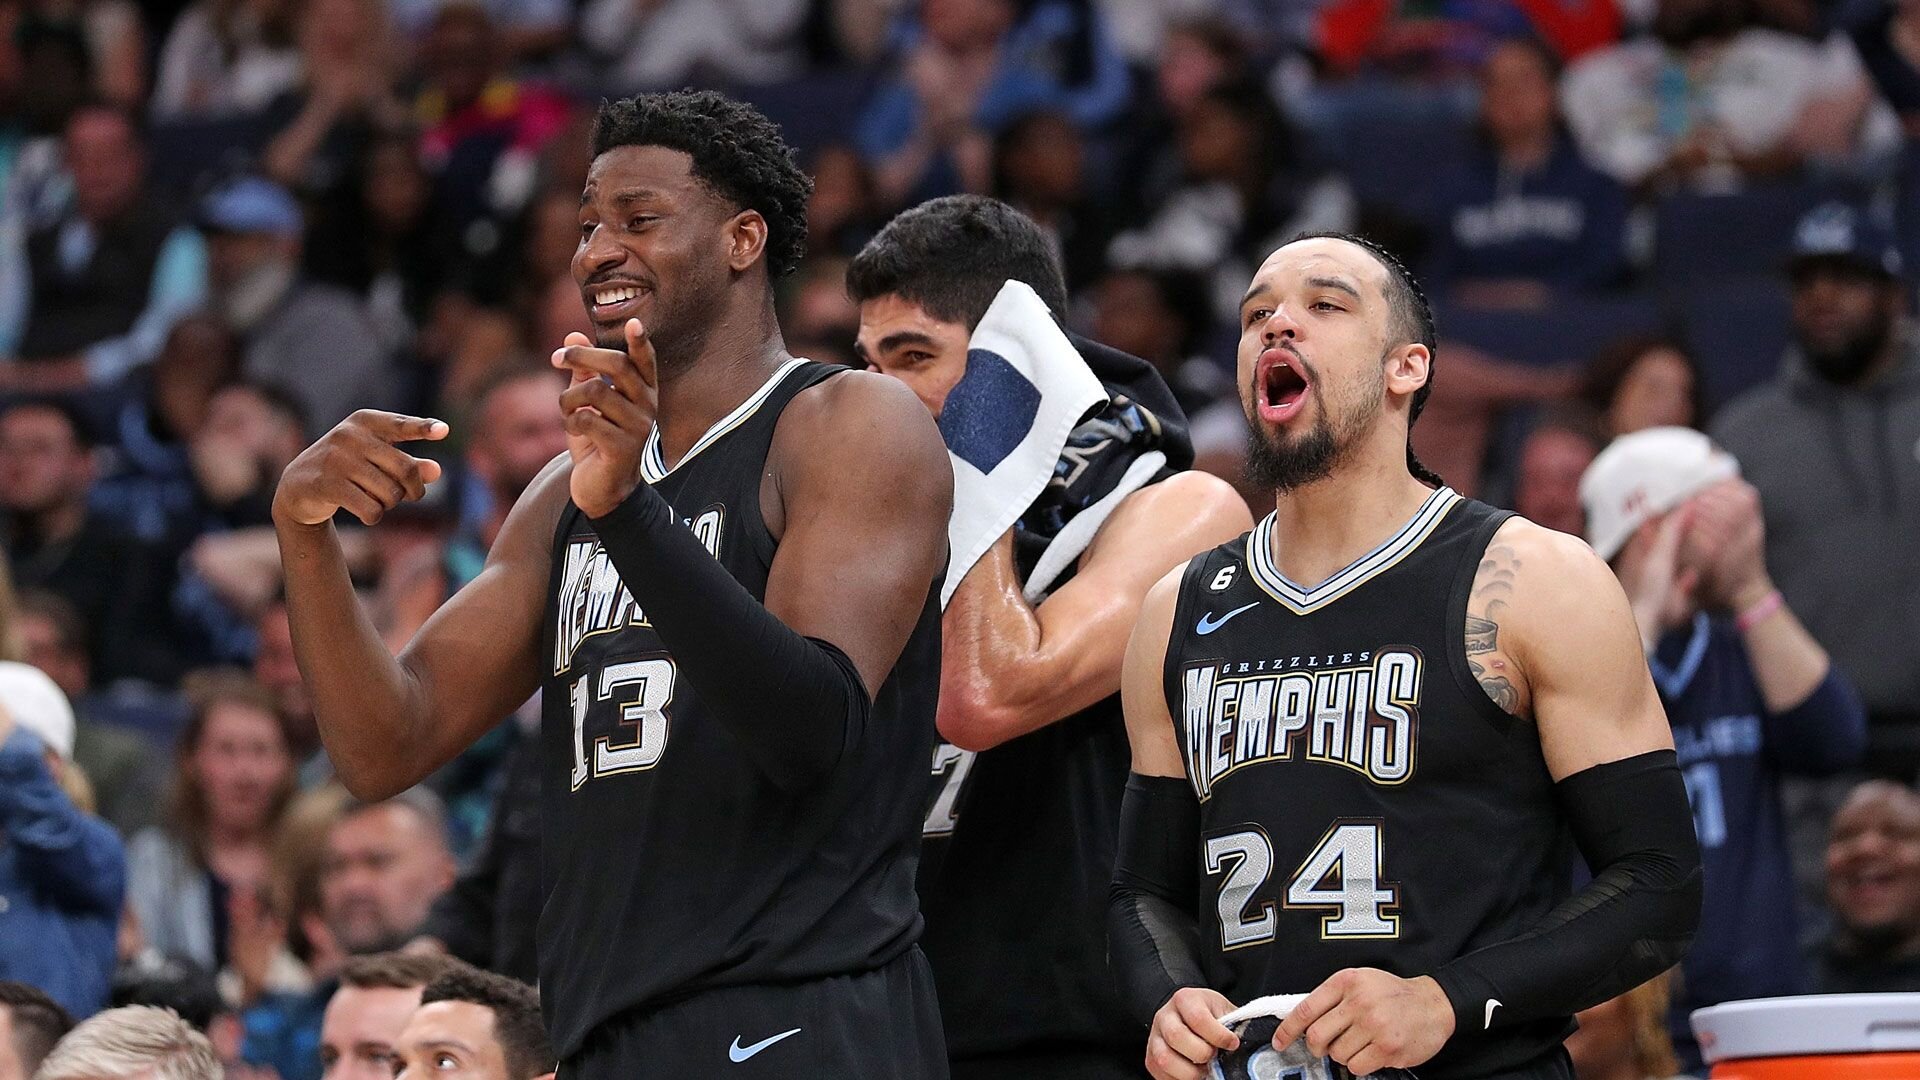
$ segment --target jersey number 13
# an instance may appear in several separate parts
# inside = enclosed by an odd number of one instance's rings
[[[670,657],[653,658],[610,664],[575,681],[570,688],[572,720],[572,747],[571,790],[577,790],[591,778],[650,769],[662,759],[669,733],[669,712],[677,670]],[[613,731],[588,738],[588,721],[605,715],[611,706]],[[606,725],[604,719],[594,727]]]

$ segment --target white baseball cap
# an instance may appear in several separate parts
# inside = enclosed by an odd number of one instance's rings
[[[1703,489],[1739,475],[1738,462],[1699,431],[1680,427],[1655,427],[1615,438],[1594,460],[1580,479],[1579,494],[1587,519],[1587,541],[1602,558],[1610,561],[1642,525],[1651,519],[1672,510]]]
[[[64,692],[43,672],[28,664],[15,661],[0,661],[0,707],[4,707],[19,727],[32,733],[63,759],[72,759],[76,723],[72,708]]]

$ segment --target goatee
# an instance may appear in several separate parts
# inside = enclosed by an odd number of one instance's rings
[[[1260,488],[1285,492],[1323,479],[1330,475],[1340,456],[1340,447],[1328,425],[1323,421],[1298,440],[1285,441],[1263,430],[1257,422],[1250,425],[1245,469],[1248,479]]]

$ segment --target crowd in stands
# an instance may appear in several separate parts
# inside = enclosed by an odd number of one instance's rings
[[[1584,1015],[1574,1048],[1583,1078],[1648,1077],[1701,1067],[1684,1015],[1711,1002],[1778,994],[1920,988],[1920,388],[1920,4],[1897,0],[724,0],[0,0],[0,802],[0,1076],[87,1077],[98,1063],[181,1059],[196,1077],[410,1076],[469,1028],[492,1076],[534,1077],[552,1069],[522,988],[464,965],[530,981],[539,901],[536,701],[410,793],[364,805],[335,785],[293,653],[269,511],[277,475],[310,440],[358,407],[445,418],[444,479],[373,529],[342,525],[353,573],[381,633],[395,648],[479,568],[509,506],[565,444],[547,352],[587,321],[569,268],[593,107],[606,96],[693,84],[728,90],[779,121],[814,181],[807,260],[780,287],[791,352],[851,364],[858,314],[843,287],[847,259],[897,210],[958,190],[998,196],[1044,226],[1065,266],[1075,330],[1151,361],[1192,419],[1199,466],[1236,482],[1260,517],[1272,496],[1243,486],[1245,423],[1234,382],[1235,310],[1254,266],[1296,231],[1352,228],[1379,239],[1418,270],[1439,311],[1435,390],[1415,446],[1454,487],[1586,538],[1612,562],[1635,607],[1685,771],[1707,868],[1706,919],[1689,961],[1668,978]]]

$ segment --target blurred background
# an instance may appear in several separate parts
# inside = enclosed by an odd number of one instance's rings
[[[50,677],[70,716],[25,672],[0,665],[0,701],[37,740],[19,772],[0,774],[0,977],[38,984],[79,1017],[113,1001],[189,994],[237,1074],[319,1075],[311,1035],[344,956],[417,942],[529,979],[537,884],[530,707],[404,800],[365,808],[331,785],[289,639],[268,508],[278,472],[314,437],[362,405],[447,418],[446,481],[374,529],[343,530],[373,618],[395,648],[478,568],[507,508],[564,442],[546,354],[586,320],[569,270],[593,109],[604,97],[690,85],[725,89],[775,118],[814,179],[809,256],[779,297],[791,352],[850,364],[858,314],[843,292],[845,261],[895,212],[942,193],[991,193],[1034,217],[1055,240],[1071,290],[1073,328],[1156,364],[1193,419],[1201,466],[1239,484],[1246,430],[1233,380],[1236,301],[1264,255],[1301,229],[1357,230],[1378,239],[1421,275],[1439,313],[1436,391],[1414,435],[1420,455],[1455,487],[1575,534],[1587,528],[1579,481],[1610,439],[1659,426],[1705,431],[1743,464],[1750,504],[1719,510],[1764,531],[1764,572],[1858,694],[1856,710],[1808,720],[1770,699],[1739,715],[1704,714],[1681,750],[1704,839],[1726,848],[1728,912],[1707,967],[1591,1018],[1583,1077],[1650,1076],[1697,1064],[1679,1008],[1775,990],[1920,988],[1920,500],[1920,345],[1908,317],[1920,232],[1920,1],[1900,0],[0,0],[0,533],[11,583],[0,591],[0,650]],[[65,791],[88,878],[46,886],[30,852],[29,772]],[[1673,587],[1622,571],[1644,616]],[[1730,599],[1703,588],[1697,610],[1733,619]]]

